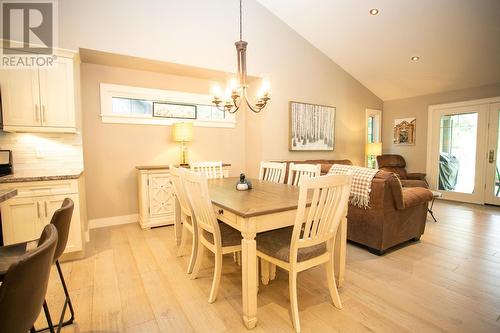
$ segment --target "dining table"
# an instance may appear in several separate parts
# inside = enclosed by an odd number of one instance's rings
[[[241,232],[242,238],[241,244],[242,248],[241,260],[242,270],[242,315],[245,326],[250,330],[257,325],[257,303],[258,281],[256,277],[258,272],[256,248],[256,234],[294,225],[299,195],[299,187],[285,184],[276,183],[254,179],[250,179],[253,188],[245,191],[236,190],[236,185],[239,180],[236,176],[231,178],[213,179],[208,180],[209,193],[215,215],[219,221],[225,223]],[[333,261],[337,285],[341,287],[344,281],[346,250],[346,211],[338,229],[336,236]],[[176,198],[174,226],[177,245],[180,241],[182,228],[180,214],[180,205]],[[312,193],[308,197],[308,205],[312,197]]]

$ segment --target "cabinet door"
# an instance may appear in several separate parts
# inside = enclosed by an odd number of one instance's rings
[[[41,122],[41,114],[39,94],[38,72],[38,68],[14,69],[2,68],[0,71],[0,91],[2,104],[3,124],[6,126],[40,126]]]
[[[2,224],[2,228],[4,240],[4,244],[6,245],[33,240],[39,238],[44,225],[42,217],[42,208],[40,202],[32,198],[21,198],[19,199],[10,199],[1,205]]]
[[[169,214],[173,214],[173,194],[171,186],[170,178],[170,174],[152,174],[148,176],[148,186],[149,208],[149,213],[150,217],[155,217]]]
[[[42,214],[45,219],[47,224],[50,223],[52,217],[55,211],[60,208],[65,198],[69,198],[73,200],[74,204],[74,209],[73,213],[69,232],[68,241],[66,246],[65,253],[71,252],[78,251],[82,250],[82,237],[80,217],[79,201],[79,197],[75,193],[70,195],[59,195],[47,197],[43,197],[43,210]]]
[[[75,127],[75,103],[74,99],[73,60],[63,57],[59,57],[54,62],[54,67],[40,68],[39,72],[40,80],[40,91],[41,111],[42,125],[52,127]]]

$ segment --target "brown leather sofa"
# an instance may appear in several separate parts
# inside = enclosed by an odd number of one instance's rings
[[[394,173],[398,176],[401,181],[403,187],[421,187],[428,188],[429,186],[425,178],[427,174],[423,173],[407,173],[406,168],[406,162],[404,158],[400,155],[390,154],[386,154],[377,156],[377,162],[379,169],[385,171]]]
[[[348,219],[347,236],[348,240],[366,246],[373,253],[380,255],[390,248],[410,240],[419,240],[425,229],[428,203],[432,200],[432,194],[429,190],[420,187],[410,188],[403,188],[399,179],[393,172],[379,171],[373,179],[370,196],[370,207],[365,209],[349,204],[347,219]],[[317,163],[322,164],[322,171],[328,172],[332,164],[339,163],[335,160],[311,160],[307,161],[286,161],[296,163]],[[353,164],[348,160],[341,160],[342,164]]]

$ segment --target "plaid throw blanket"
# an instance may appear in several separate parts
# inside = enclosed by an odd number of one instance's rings
[[[369,200],[371,188],[371,183],[373,178],[378,171],[378,170],[356,166],[335,164],[329,170],[328,174],[352,174],[352,180],[350,196],[350,203],[360,208],[366,209],[369,205]]]

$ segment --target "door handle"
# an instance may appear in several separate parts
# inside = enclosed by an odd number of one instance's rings
[[[39,220],[41,216],[40,211],[40,203],[37,201],[36,205],[37,203],[37,213]]]
[[[35,120],[38,122],[40,120],[39,115],[39,108],[38,104],[35,104]]]
[[[488,154],[489,162],[490,163],[494,163],[495,157],[495,152],[492,148],[491,151],[490,149]]]
[[[44,201],[45,215],[45,217],[48,217],[48,210],[47,206],[48,206],[46,201]]]
[[[43,118],[42,122],[46,123],[46,118],[45,105],[42,105],[42,120]]]

